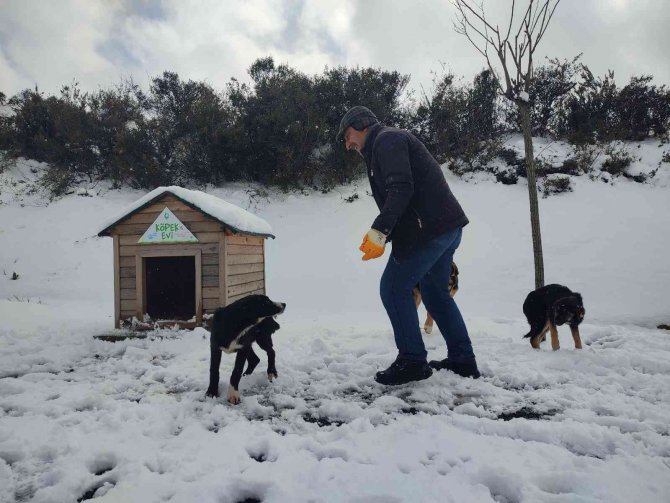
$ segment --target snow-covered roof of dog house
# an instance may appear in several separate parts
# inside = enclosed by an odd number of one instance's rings
[[[133,318],[144,320],[147,314],[153,320],[185,319],[191,315],[172,311],[174,317],[161,310],[167,305],[177,305],[170,296],[185,285],[195,283],[194,298],[189,293],[180,304],[188,314],[195,312],[195,324],[202,324],[203,315],[249,294],[265,292],[265,238],[274,237],[271,226],[264,220],[237,206],[203,192],[172,186],[155,189],[103,224],[98,236],[113,236],[115,308],[115,324],[117,328]],[[171,284],[157,286],[155,277],[173,276]]]
[[[159,187],[150,192],[125,209],[120,213],[103,224],[98,236],[110,236],[112,228],[133,214],[154,203],[169,193],[182,201],[186,204],[219,221],[236,233],[275,238],[272,233],[272,229],[268,222],[249,212],[218,197],[200,191],[187,189],[177,186],[168,186],[166,187]]]

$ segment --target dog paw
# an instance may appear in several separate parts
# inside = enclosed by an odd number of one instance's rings
[[[238,391],[236,390],[231,386],[228,388],[228,392],[227,401],[232,404],[239,404],[240,402],[240,395]]]
[[[271,383],[275,378],[276,380],[278,377],[278,373],[276,371],[274,372],[268,372],[268,379]]]
[[[215,390],[209,389],[206,392],[206,397],[210,397],[215,398],[219,396],[219,394],[218,389]]]

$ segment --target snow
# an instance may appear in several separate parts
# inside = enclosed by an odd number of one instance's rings
[[[99,232],[104,233],[110,227],[165,193],[170,193],[183,200],[195,206],[212,217],[230,226],[233,230],[245,233],[274,237],[271,226],[266,221],[250,212],[232,204],[220,198],[201,191],[192,190],[177,186],[170,186],[166,187],[158,187],[133,203],[116,216],[106,220]]]
[[[377,213],[365,179],[328,194],[256,196],[254,188],[238,184],[206,191],[271,223],[278,237],[266,245],[268,295],[288,304],[275,339],[279,379],[268,383],[263,365],[241,381],[242,404],[234,406],[225,402],[225,388],[234,358],[222,358],[220,399],[205,399],[210,356],[207,331],[156,330],[147,338],[110,343],[92,338],[113,329],[112,240],[95,236],[108,215],[128,213],[143,193],[92,186],[50,204],[14,180],[29,177],[40,166],[23,161],[0,176],[0,437],[0,501],[60,502],[94,498],[101,502],[239,502],[247,499],[267,502],[308,501],[331,502],[597,502],[667,502],[670,497],[670,333],[654,326],[670,322],[670,199],[664,177],[670,166],[663,164],[651,185],[615,178],[612,183],[571,176],[573,192],[540,200],[546,281],[566,284],[584,296],[587,317],[581,328],[584,350],[575,351],[567,328],[558,328],[562,349],[553,353],[547,343],[537,352],[521,337],[528,329],[520,307],[534,280],[526,187],[472,180],[468,183],[446,175],[470,219],[456,257],[461,276],[456,299],[465,316],[483,377],[473,381],[442,370],[423,382],[396,387],[379,386],[371,377],[395,358],[393,336],[377,292],[384,259],[362,262],[357,247]],[[425,340],[430,359],[445,357],[445,345],[437,327]],[[657,168],[656,145],[642,145],[639,165]],[[569,148],[554,144],[536,148],[559,161]],[[350,204],[344,200],[356,192],[360,197]]]

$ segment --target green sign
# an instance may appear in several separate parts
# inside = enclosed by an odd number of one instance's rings
[[[151,226],[150,226],[137,243],[144,244],[169,243],[198,243],[197,239],[179,220],[172,212],[169,208],[165,208]]]

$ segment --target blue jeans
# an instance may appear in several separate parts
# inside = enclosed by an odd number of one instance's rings
[[[446,342],[450,361],[459,362],[469,362],[475,359],[470,339],[463,319],[458,307],[449,294],[448,286],[453,256],[461,241],[462,227],[448,232],[420,246],[409,256],[400,260],[391,255],[380,282],[380,295],[392,325],[396,344],[401,358],[419,361],[426,361],[427,354],[419,326],[418,315],[412,292],[413,288],[419,283],[424,304],[437,324]]]

